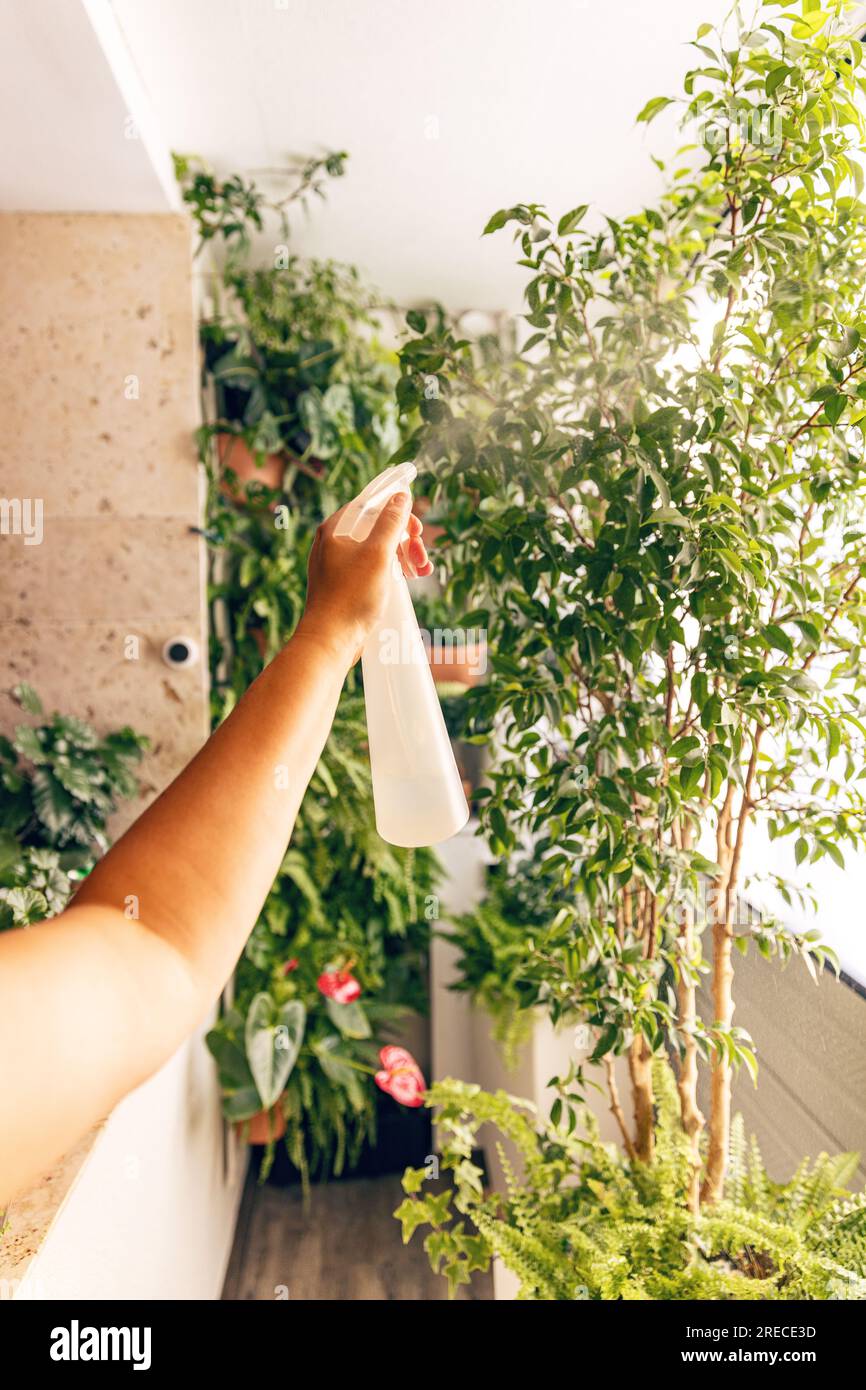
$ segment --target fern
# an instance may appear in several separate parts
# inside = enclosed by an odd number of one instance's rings
[[[479,1209],[474,1216],[475,1223],[490,1247],[520,1279],[522,1291],[526,1297],[544,1300],[559,1300],[573,1298],[573,1289],[576,1282],[573,1268],[535,1232],[522,1230],[490,1216],[485,1210]]]
[[[729,1144],[729,1157],[726,1181],[726,1190],[731,1200],[738,1205],[744,1205],[746,1200],[746,1190],[748,1175],[747,1149],[744,1123],[742,1114],[737,1113],[732,1120]]]
[[[682,1131],[673,1073],[665,1060],[656,1059],[653,1080],[657,1102],[655,1158],[651,1164],[630,1163],[615,1146],[602,1143],[595,1120],[583,1106],[581,1133],[571,1134],[538,1118],[533,1107],[501,1092],[492,1095],[460,1082],[444,1081],[432,1089],[427,1102],[438,1107],[443,1167],[455,1177],[455,1191],[422,1198],[423,1170],[409,1170],[403,1184],[409,1197],[399,1211],[406,1240],[425,1223],[433,1227],[426,1246],[435,1268],[442,1266],[452,1291],[496,1255],[520,1280],[520,1298],[534,1300],[836,1299],[866,1297],[866,1193],[852,1196],[843,1190],[858,1161],[851,1153],[803,1161],[788,1184],[776,1184],[768,1177],[756,1140],[747,1145],[741,1116],[732,1123],[727,1187],[724,1201],[693,1216],[687,1204],[690,1149]],[[501,1133],[498,1149],[506,1182],[504,1193],[484,1193],[480,1170],[470,1161],[479,1129],[489,1124]],[[467,1236],[463,1222],[449,1226],[452,1194],[454,1208],[473,1223],[477,1236]]]

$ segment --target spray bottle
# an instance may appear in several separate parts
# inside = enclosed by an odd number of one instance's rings
[[[405,577],[395,556],[383,612],[361,651],[372,780],[377,831],[386,842],[403,847],[429,846],[450,838],[467,823],[469,812]],[[416,474],[415,464],[405,463],[390,467],[374,478],[346,508],[334,532],[361,541],[367,538],[385,502],[397,491],[407,491]]]

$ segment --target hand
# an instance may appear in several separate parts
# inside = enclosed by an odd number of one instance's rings
[[[366,540],[359,542],[347,536],[334,536],[334,530],[344,509],[340,509],[319,526],[310,555],[308,567],[308,590],[305,611],[298,631],[325,644],[349,665],[357,659],[364,641],[383,609],[392,559],[398,554],[406,578],[425,577],[433,570],[421,537],[422,522],[410,512],[410,499],[408,493],[398,493],[388,500]]]

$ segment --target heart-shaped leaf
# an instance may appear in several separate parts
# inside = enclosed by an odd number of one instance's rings
[[[297,1060],[305,1029],[306,1013],[304,1006],[299,1000],[291,1001],[278,1008],[270,995],[263,992],[253,998],[246,1020],[245,1043],[247,1058],[264,1109],[268,1109],[279,1099]]]

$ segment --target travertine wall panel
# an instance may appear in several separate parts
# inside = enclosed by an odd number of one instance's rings
[[[194,637],[204,650],[204,558],[199,535],[200,483],[192,438],[197,419],[196,338],[191,289],[189,227],[179,216],[11,214],[0,217],[0,326],[5,362],[0,377],[0,498],[38,500],[42,513],[42,543],[29,545],[24,535],[0,535],[0,687],[26,679],[41,693],[47,706],[88,717],[101,729],[128,723],[151,737],[154,747],[143,776],[150,793],[166,783],[199,746],[208,729],[205,662],[184,673],[171,672],[161,661],[163,642],[180,633]],[[0,701],[0,727],[6,729],[22,717],[10,701]]]

